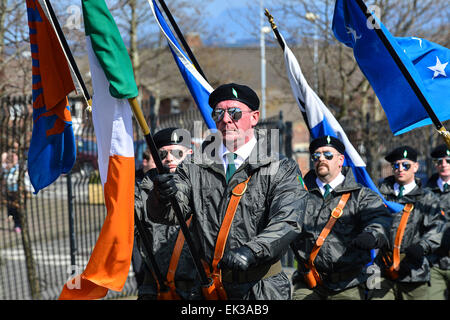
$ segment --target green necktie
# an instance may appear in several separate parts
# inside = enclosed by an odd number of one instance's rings
[[[331,188],[332,187],[328,184],[324,185],[325,190],[324,195],[323,194],[324,199],[329,195]]]
[[[231,178],[236,170],[236,167],[234,162],[235,158],[236,160],[237,154],[231,153],[227,153],[226,155],[228,162],[226,173],[226,178],[227,184]]]
[[[443,187],[444,192],[445,192],[449,190],[449,184],[447,183],[445,183]]]
[[[402,185],[399,187],[399,193],[397,197],[400,198],[403,196],[403,192],[405,187]]]

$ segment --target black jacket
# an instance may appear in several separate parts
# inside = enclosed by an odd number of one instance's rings
[[[177,199],[185,216],[193,215],[193,238],[202,257],[208,264],[212,263],[217,236],[233,189],[236,185],[251,176],[247,190],[240,200],[229,234],[225,251],[245,245],[249,247],[257,258],[256,266],[271,265],[278,261],[298,234],[297,222],[299,215],[303,215],[308,194],[301,183],[301,173],[295,161],[276,154],[260,152],[262,146],[265,146],[264,136],[259,135],[257,144],[246,161],[238,168],[227,185],[222,163],[214,161],[205,155],[196,163],[183,162],[177,169],[176,181],[178,189]],[[229,299],[291,299],[290,282],[286,273],[282,272],[269,278],[248,283],[223,282]],[[153,191],[151,201],[148,201],[148,213],[154,221],[168,223],[176,223],[176,218],[170,206],[166,206],[158,201],[157,195]]]
[[[316,181],[316,175],[313,169],[305,176],[305,183],[310,194],[308,199],[306,212],[300,218],[301,233],[295,241],[296,256],[299,261],[298,280],[303,281],[302,272],[306,271],[302,267],[308,260],[316,240],[328,221],[332,210],[336,208],[341,197],[345,193],[352,193],[343,210],[343,214],[336,222],[321,248],[314,262],[323,282],[324,286],[331,290],[338,291],[364,283],[369,275],[366,271],[366,266],[371,260],[370,250],[363,250],[351,245],[352,240],[356,238],[361,232],[370,232],[377,241],[377,247],[380,247],[387,242],[387,236],[391,220],[390,214],[379,195],[372,190],[356,182],[351,169],[346,167],[341,170],[346,179],[324,200]]]
[[[151,169],[143,178],[141,182],[137,182],[135,186],[135,211],[140,218],[147,234],[151,240],[151,249],[157,263],[159,269],[163,276],[166,277],[170,261],[178,234],[180,230],[179,226],[170,226],[153,222],[146,218],[147,214],[146,201],[153,188],[153,184],[152,180],[157,173],[155,169]],[[195,293],[200,291],[200,284],[197,273],[195,271],[195,266],[187,246],[185,243],[181,253],[175,275],[175,282],[183,281],[186,284],[181,288],[176,288],[178,294],[184,299],[200,299]],[[136,239],[136,245],[140,252],[143,258],[150,267],[144,268],[144,279],[142,284],[138,289],[138,295],[148,295],[156,297],[158,289],[154,274],[152,274],[153,268],[147,256],[145,251],[142,237],[138,235],[137,229],[135,229],[137,234]]]
[[[401,244],[400,254],[404,253],[406,248],[414,244],[420,244],[424,250],[425,257],[436,251],[440,246],[445,219],[441,212],[439,205],[439,199],[432,192],[421,187],[420,179],[416,178],[415,181],[417,185],[411,192],[398,199],[395,194],[394,187],[395,180],[393,175],[385,179],[380,185],[379,190],[387,200],[399,203],[403,205],[410,203],[414,204],[414,208],[409,217]],[[425,282],[430,280],[430,265],[428,259],[424,258],[421,267],[416,267],[405,259],[400,264],[400,276],[397,281],[404,282]],[[390,231],[389,242],[389,252],[393,251],[393,246],[401,217],[401,213],[395,213],[393,216],[393,223]]]
[[[450,208],[450,190],[445,191],[441,191],[437,184],[438,174],[436,173],[431,176],[428,181],[426,187],[434,193],[439,199],[440,206],[444,213],[446,220],[446,224],[443,231],[443,235],[441,245],[439,249],[428,257],[429,261],[433,264],[444,270],[450,270]]]

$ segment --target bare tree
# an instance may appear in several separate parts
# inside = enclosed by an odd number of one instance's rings
[[[314,83],[315,78],[314,68],[318,69],[316,75],[318,83],[317,93],[341,123],[355,146],[367,160],[367,168],[371,177],[379,177],[381,156],[386,151],[385,144],[380,144],[380,141],[385,141],[389,130],[375,130],[375,124],[382,124],[388,129],[384,112],[369,83],[360,70],[354,58],[352,49],[340,43],[335,39],[331,27],[335,0],[319,0],[315,1],[299,0],[288,1],[274,0],[278,5],[273,12],[289,44],[297,56],[306,76],[310,83]],[[366,1],[366,5],[374,5],[381,20],[394,36],[418,36],[445,45],[448,41],[449,7],[445,0],[377,0],[375,1]],[[316,61],[314,61],[314,41],[318,41],[318,51]],[[429,134],[421,135],[428,146]],[[316,19],[308,19],[307,13],[314,13]],[[423,144],[417,140],[413,144]]]
[[[28,28],[26,14],[26,7],[23,1],[15,0],[0,0],[0,95],[15,93],[25,94],[30,87],[25,79],[27,74],[31,71],[31,63],[26,63],[30,58],[30,49],[28,41]]]

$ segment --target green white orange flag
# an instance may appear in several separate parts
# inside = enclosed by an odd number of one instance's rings
[[[84,271],[70,280],[65,284],[59,299],[102,299],[110,290],[121,291],[126,281],[130,268],[134,235],[134,161],[132,113],[128,100],[137,96],[138,92],[130,59],[122,38],[114,20],[104,0],[84,0],[82,3],[87,44],[93,90],[93,121],[98,147],[98,159],[100,175],[103,187],[107,215],[88,263]]]

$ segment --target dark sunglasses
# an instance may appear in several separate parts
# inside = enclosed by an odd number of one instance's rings
[[[315,162],[319,160],[322,154],[326,160],[332,160],[334,156],[334,154],[333,153],[329,151],[326,151],[322,153],[320,152],[316,152],[311,155],[311,160]]]
[[[237,107],[233,107],[228,109],[223,109],[217,108],[212,111],[212,117],[215,122],[222,120],[225,114],[225,112],[227,112],[233,121],[237,121],[242,118],[242,116],[243,112],[253,112],[251,111],[243,111]]]
[[[439,164],[437,165],[442,165],[444,160],[448,163],[446,164],[450,164],[450,157],[445,157],[447,158],[440,158],[435,160],[435,163]]]
[[[392,164],[392,166],[393,170],[397,170],[402,166],[405,171],[408,171],[411,167],[411,163],[407,162],[402,162],[404,163],[396,163]]]
[[[175,158],[180,159],[183,157],[184,153],[184,151],[180,149],[172,149],[170,150],[159,150],[159,155],[161,159],[162,160],[163,160],[167,157],[169,152],[175,157]]]

